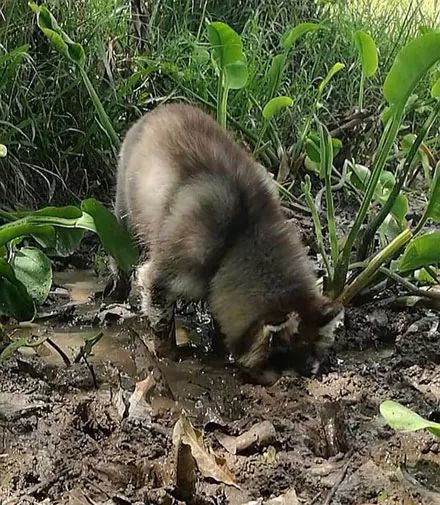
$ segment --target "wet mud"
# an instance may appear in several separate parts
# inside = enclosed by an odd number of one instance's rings
[[[33,324],[16,327],[11,338],[31,337],[41,345],[23,348],[0,366],[0,504],[27,504],[124,505],[190,503],[223,504],[271,503],[288,504],[403,504],[440,503],[440,445],[431,434],[421,432],[404,434],[391,431],[379,414],[379,403],[390,398],[415,409],[423,416],[437,421],[440,417],[440,343],[438,315],[422,307],[399,308],[382,301],[347,310],[345,325],[338,331],[337,342],[321,375],[312,379],[299,376],[284,377],[270,388],[246,384],[231,362],[218,357],[210,347],[211,319],[201,306],[179,307],[178,344],[186,349],[179,361],[157,360],[153,354],[148,329],[130,305],[105,305],[92,294],[104,288],[93,272],[72,270],[56,274],[56,285],[41,318]],[[98,336],[96,343],[88,353],[84,343]]]

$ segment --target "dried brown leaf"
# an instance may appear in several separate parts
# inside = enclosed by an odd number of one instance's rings
[[[192,455],[196,462],[199,470],[204,477],[211,478],[217,481],[233,486],[238,487],[235,481],[235,477],[227,465],[226,461],[211,450],[205,445],[201,432],[195,429],[192,425],[185,412],[182,413],[174,428],[173,435],[173,442],[177,447],[179,443],[185,444],[190,446]]]

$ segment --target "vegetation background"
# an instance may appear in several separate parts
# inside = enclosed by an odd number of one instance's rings
[[[261,119],[260,97],[264,98],[264,76],[278,47],[281,35],[291,26],[304,21],[320,21],[326,29],[301,39],[291,56],[281,92],[294,98],[294,105],[276,121],[277,132],[283,146],[291,146],[314,101],[317,84],[337,60],[345,63],[345,70],[336,75],[326,90],[322,118],[329,126],[338,124],[338,118],[352,111],[357,104],[360,74],[351,33],[363,28],[373,36],[379,49],[379,70],[366,89],[365,106],[373,112],[382,107],[380,87],[396,53],[423,26],[437,26],[439,21],[440,6],[437,0],[340,1],[284,0],[183,0],[50,0],[46,3],[66,33],[84,46],[86,53],[86,69],[120,138],[136,118],[165,99],[185,99],[204,104],[214,110],[217,80],[207,52],[206,21],[218,20],[225,21],[241,34],[249,65],[250,79],[245,89],[230,93],[228,111],[234,120],[232,125],[238,132],[259,131]],[[0,203],[2,207],[31,207],[50,204],[76,203],[86,196],[94,196],[109,204],[112,198],[116,155],[104,130],[97,121],[95,111],[80,76],[71,65],[54,50],[36,25],[35,16],[25,0],[1,0],[0,5],[0,142],[8,147],[8,156],[0,160]],[[368,155],[370,143],[375,141],[374,133],[370,139],[353,139],[357,161]],[[428,113],[415,101],[410,119],[420,124]],[[13,51],[24,45],[27,50],[14,60]],[[438,141],[434,137],[431,148],[438,150]]]

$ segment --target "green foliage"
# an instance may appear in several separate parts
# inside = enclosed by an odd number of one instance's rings
[[[322,95],[325,89],[330,81],[333,77],[335,75],[339,72],[345,68],[345,66],[343,63],[337,62],[331,68],[325,77],[320,84],[318,89],[318,93],[319,97]]]
[[[416,38],[408,43],[398,54],[389,73],[386,77],[383,90],[384,96],[396,114],[402,113],[407,101],[421,79],[425,76],[427,72],[440,58],[440,32],[429,32]]]
[[[124,272],[129,273],[137,261],[137,251],[130,235],[119,223],[114,215],[107,210],[102,204],[95,199],[89,199],[82,202],[81,209],[84,214],[92,217],[96,231],[105,250],[116,260],[118,265]]]
[[[219,80],[217,100],[217,119],[222,126],[226,126],[227,101],[229,90],[234,89],[238,90],[245,86],[248,79],[248,72],[246,58],[243,52],[242,42],[240,36],[230,27],[226,24],[221,22],[213,22],[208,25],[207,33],[209,41],[213,50],[215,60],[219,76]]]
[[[59,26],[55,18],[45,6],[39,6],[33,2],[29,2],[29,5],[37,17],[37,24],[54,48],[77,67],[98,115],[99,119],[109,138],[115,148],[119,148],[119,138],[111,123],[109,118],[93,85],[84,69],[85,59],[85,53],[83,47],[79,44],[73,41]]]
[[[33,318],[35,312],[34,303],[27,291],[25,286],[18,280],[11,265],[4,259],[0,257],[0,315],[9,316],[13,317],[19,320],[29,320]]]
[[[435,265],[440,263],[440,249],[439,245],[440,237],[440,232],[432,232],[414,238],[406,247],[402,256],[399,261],[399,269],[403,272],[415,270],[421,267]]]
[[[285,50],[289,50],[297,41],[301,37],[307,34],[307,33],[314,32],[320,29],[321,25],[317,23],[308,22],[304,22],[297,25],[291,28],[286,32],[283,35],[281,39],[281,44]]]
[[[378,66],[378,59],[377,48],[375,43],[373,39],[368,33],[362,31],[358,31],[354,33],[353,38],[356,45],[361,63],[362,69],[363,74],[367,77],[372,77],[376,73]]]
[[[49,293],[52,283],[52,270],[50,261],[46,255],[39,249],[34,247],[24,247],[15,252],[11,265],[12,266],[16,277],[25,287],[27,292],[37,305],[41,305],[46,299]]]
[[[435,422],[429,421],[425,419],[418,414],[398,403],[390,400],[386,400],[380,404],[380,411],[385,420],[391,427],[397,431],[408,432],[413,432],[425,429],[440,439],[440,424]]]
[[[13,317],[20,320],[28,320],[32,318],[36,308],[46,300],[52,284],[52,269],[48,254],[55,256],[65,256],[71,254],[79,246],[85,231],[91,231],[97,234],[105,251],[115,259],[119,268],[129,274],[137,260],[137,251],[130,235],[119,223],[113,214],[95,199],[89,199],[82,202],[81,208],[70,206],[57,208],[48,207],[31,212],[3,212],[2,217],[8,221],[0,227],[0,246],[6,246],[9,253],[10,261],[0,257],[0,314]],[[41,248],[22,246],[23,241],[27,241],[32,238]]]
[[[280,96],[271,99],[265,106],[263,110],[263,116],[265,120],[270,120],[277,115],[284,109],[293,105],[293,99],[287,96]]]

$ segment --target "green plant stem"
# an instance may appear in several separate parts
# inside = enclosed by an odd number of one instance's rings
[[[436,292],[431,290],[424,290],[419,288],[409,281],[398,274],[385,267],[381,266],[379,271],[391,279],[405,287],[407,290],[413,294],[431,299],[436,301],[440,301],[440,292]]]
[[[363,107],[364,91],[364,84],[365,76],[363,71],[361,74],[359,92],[359,101],[358,106],[360,111],[362,111]]]
[[[85,86],[94,105],[100,121],[108,136],[114,148],[118,150],[120,146],[120,141],[118,136],[112,125],[110,120],[105,110],[104,109],[100,99],[96,92],[96,91],[86,72],[82,66],[76,65],[79,70]]]
[[[396,251],[400,250],[413,236],[410,229],[407,229],[402,232],[391,242],[371,259],[365,269],[356,277],[352,283],[345,288],[339,297],[339,300],[344,304],[348,303],[363,289],[373,280],[382,265],[388,261],[395,255]]]
[[[329,259],[326,252],[324,244],[322,229],[318,213],[315,206],[310,190],[304,182],[303,189],[306,202],[311,212],[313,224],[314,224],[316,238],[318,247],[323,259],[324,264],[326,269],[330,284],[331,286],[333,275]]]
[[[343,249],[338,259],[335,270],[333,289],[334,295],[338,296],[342,293],[346,279],[351,252],[367,213],[377,185],[384,167],[390,150],[396,137],[400,126],[403,113],[403,109],[397,109],[388,122],[382,135],[374,165],[371,175],[368,181],[366,190],[359,210],[356,216],[354,224],[350,231]]]
[[[440,112],[440,100],[438,100],[433,110],[422,126],[405,159],[404,164],[401,170],[394,186],[387,200],[371,222],[367,226],[364,233],[358,250],[357,259],[360,261],[364,259],[368,253],[368,249],[374,238],[377,231],[390,212],[404,184],[411,167],[414,159],[422,143]],[[414,235],[418,233],[419,229],[425,224],[427,217],[424,215],[417,225],[418,230]]]

